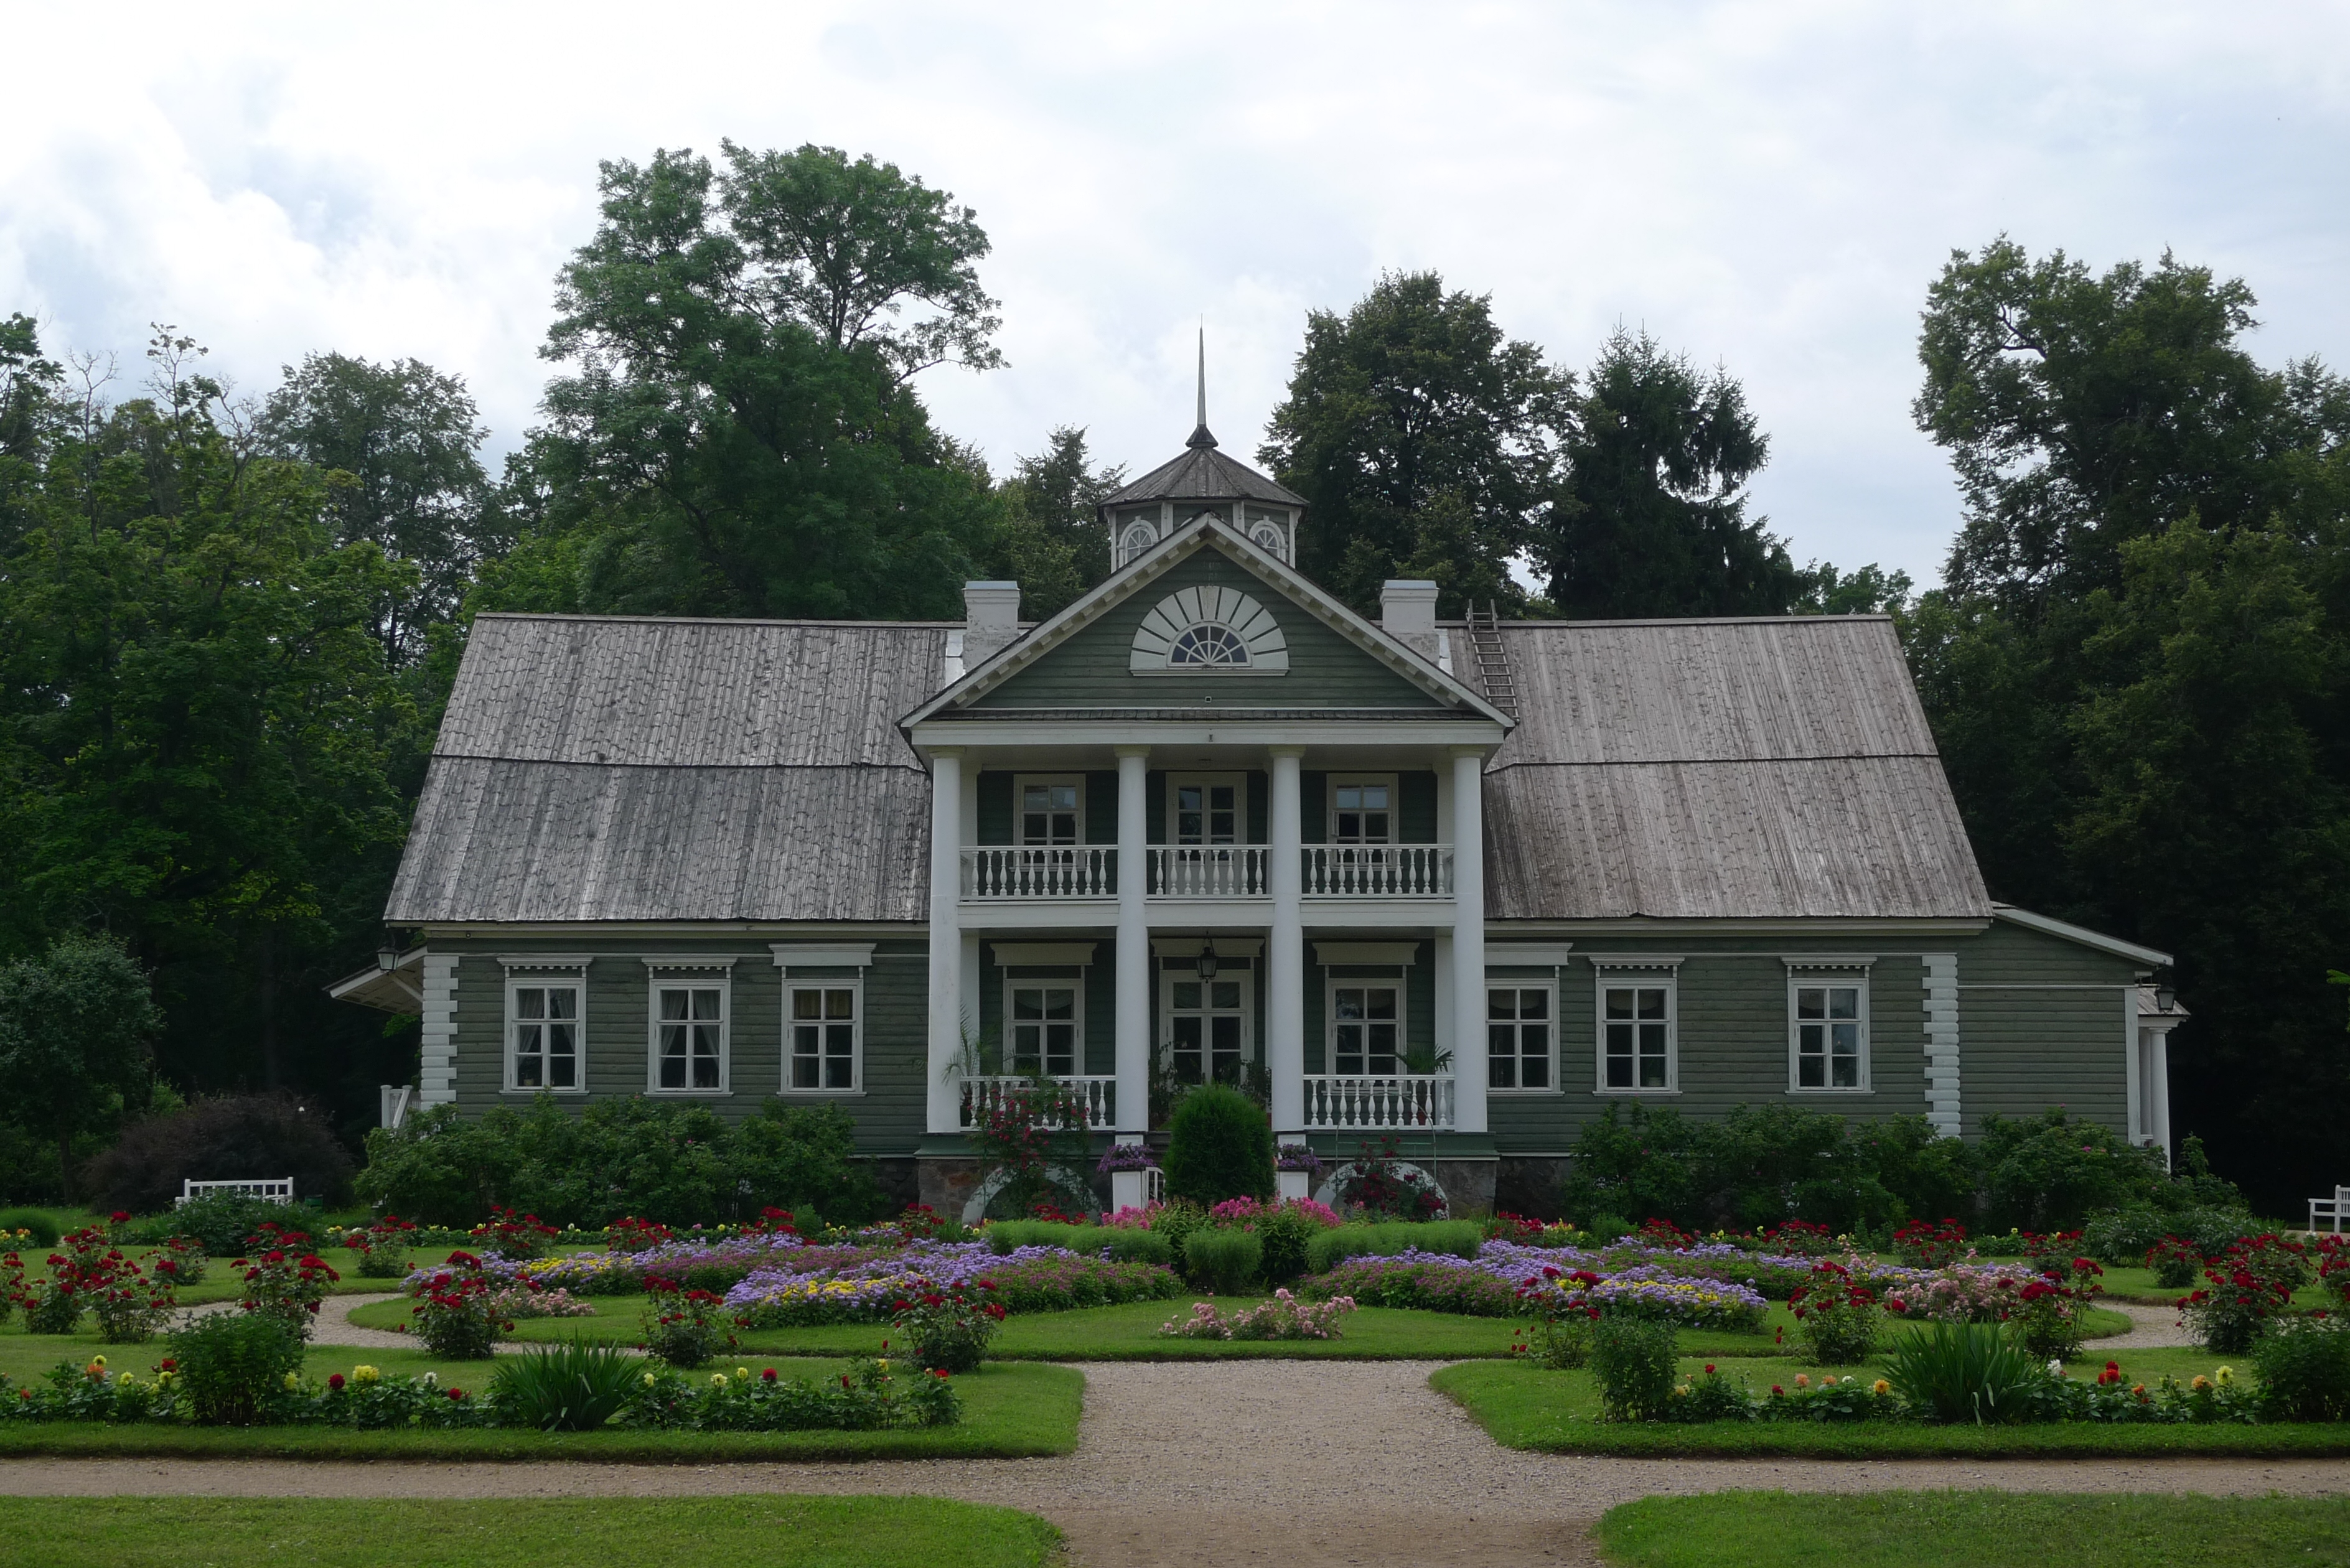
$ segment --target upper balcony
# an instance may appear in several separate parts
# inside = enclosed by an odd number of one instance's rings
[[[1115,899],[1118,890],[1118,850],[1109,846],[965,846],[961,850],[960,897],[966,905],[1045,904]],[[1451,900],[1454,892],[1454,847],[1445,844],[1305,846],[1299,850],[1301,898],[1313,902],[1343,901]],[[1156,901],[1224,902],[1270,900],[1268,869],[1273,850],[1265,846],[1151,846],[1145,850],[1146,896]]]

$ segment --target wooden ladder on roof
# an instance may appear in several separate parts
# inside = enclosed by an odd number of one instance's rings
[[[1514,721],[1519,717],[1518,696],[1505,646],[1498,634],[1497,605],[1490,600],[1482,615],[1472,602],[1468,607],[1468,631],[1481,687],[1487,700]]]

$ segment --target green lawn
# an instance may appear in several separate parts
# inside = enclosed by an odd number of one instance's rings
[[[1610,1510],[1598,1523],[1597,1537],[1605,1561],[1620,1568],[1977,1568],[1987,1563],[2054,1560],[2072,1568],[2142,1568],[2150,1563],[2192,1563],[2200,1568],[2251,1568],[2280,1563],[2336,1568],[2350,1563],[2350,1498],[2217,1498],[2190,1495],[2026,1494],[1993,1491],[1891,1492],[1829,1497],[1767,1491],[1648,1498]]]
[[[1000,1363],[956,1379],[965,1419],[951,1428],[865,1432],[540,1434],[511,1431],[369,1432],[310,1428],[210,1430],[175,1425],[0,1424],[0,1456],[42,1452],[88,1454],[282,1455],[314,1458],[523,1458],[563,1456],[612,1459],[673,1460],[1040,1457],[1072,1451],[1083,1397],[1083,1376],[1073,1368]],[[161,1340],[139,1346],[101,1345],[91,1334],[66,1337],[26,1335],[19,1325],[0,1332],[0,1371],[17,1383],[33,1383],[62,1359],[84,1366],[93,1355],[104,1354],[110,1371],[150,1375],[166,1352]],[[494,1363],[442,1361],[419,1350],[313,1346],[306,1358],[306,1374],[319,1380],[364,1362],[390,1374],[435,1373],[444,1387],[486,1388]],[[722,1364],[824,1378],[846,1369],[841,1360],[744,1354]]]
[[[1057,1559],[1060,1532],[1041,1519],[1008,1509],[927,1498],[745,1496],[694,1500],[469,1500],[465,1501],[172,1498],[0,1499],[0,1532],[8,1561],[63,1568],[191,1568],[221,1563],[303,1563],[319,1568],[601,1568],[620,1560],[636,1568],[700,1568],[724,1562],[779,1568],[1035,1568]]]
[[[1460,1404],[1502,1446],[1531,1450],[1664,1457],[1804,1455],[1849,1458],[1964,1454],[1983,1456],[2054,1453],[2302,1455],[2350,1456],[2350,1424],[2238,1426],[2128,1426],[2059,1424],[1984,1428],[1884,1423],[1808,1423],[1621,1424],[1602,1422],[1592,1379],[1586,1372],[1549,1372],[1522,1362],[1464,1364],[1438,1370],[1430,1385]],[[2089,1376],[2108,1359],[2117,1360],[2126,1381],[2153,1383],[2166,1374],[2186,1380],[2214,1370],[2221,1359],[2194,1349],[2154,1349],[2100,1355],[2093,1349],[2070,1369]],[[1718,1364],[1723,1376],[1744,1378],[1757,1395],[1776,1384],[1793,1388],[1796,1376],[1846,1376],[1845,1369],[1825,1369],[1785,1359],[1753,1358]],[[1702,1358],[1684,1358],[1683,1375],[1701,1376]],[[1883,1369],[1873,1365],[1854,1371],[1872,1381]]]

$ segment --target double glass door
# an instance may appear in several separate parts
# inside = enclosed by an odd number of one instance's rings
[[[1213,1082],[1237,1085],[1243,1081],[1243,1064],[1253,1056],[1253,992],[1251,971],[1225,967],[1212,979],[1203,979],[1191,970],[1165,971],[1161,977],[1161,1006],[1171,1047],[1170,1069],[1176,1082],[1185,1084]]]
[[[1244,783],[1236,775],[1177,775],[1170,784],[1169,853],[1162,893],[1172,896],[1230,897],[1259,890],[1243,886],[1242,846],[1246,838]]]

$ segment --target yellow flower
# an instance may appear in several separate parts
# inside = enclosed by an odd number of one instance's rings
[[[888,1358],[882,1358],[878,1362],[879,1369],[885,1374],[889,1371],[889,1364]]]
[[[284,1386],[288,1391],[298,1390],[299,1385],[298,1376],[294,1373],[290,1372],[286,1375],[284,1381]]]
[[[359,1364],[353,1367],[351,1381],[362,1384],[372,1384],[378,1382],[380,1376],[380,1370],[372,1365]]]
[[[749,1381],[751,1375],[747,1367],[738,1366],[733,1376],[737,1381]]]
[[[714,1374],[712,1377],[712,1385],[715,1387],[723,1388],[727,1386],[728,1380],[724,1374]]]
[[[2216,1381],[2221,1386],[2226,1386],[2231,1383],[2234,1376],[2231,1366],[2223,1365],[2217,1369]]]
[[[1890,1386],[1887,1380],[1879,1377],[1872,1386],[1872,1393],[1877,1396],[1884,1396],[1891,1393]]]
[[[90,1366],[102,1368],[108,1365],[107,1357],[101,1354],[92,1355]]]
[[[155,1386],[160,1389],[173,1380],[176,1375],[172,1371],[167,1370],[159,1372],[155,1379]]]
[[[649,1372],[641,1376],[642,1386],[649,1387],[655,1386],[656,1379],[654,1375]]]

